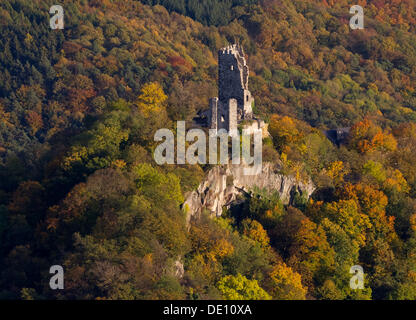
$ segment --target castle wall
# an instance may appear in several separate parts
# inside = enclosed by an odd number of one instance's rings
[[[223,103],[228,101],[230,99],[236,99],[239,106],[244,106],[244,88],[242,84],[242,79],[240,69],[236,57],[232,54],[219,54],[219,77],[218,81],[219,93],[219,98]]]
[[[252,105],[254,101],[254,99],[251,95],[251,92],[248,90],[244,90],[244,98],[245,96],[244,103],[243,114],[243,118],[250,118],[253,111],[252,110]]]
[[[219,101],[217,97],[210,99],[210,110],[209,119],[210,129],[218,129],[218,105]]]
[[[238,121],[252,119],[252,104],[254,100],[248,88],[249,69],[246,62],[242,48],[237,45],[232,45],[220,50],[218,54],[218,64],[219,72],[218,83],[219,97],[210,100],[210,123],[209,125],[211,129],[225,129],[228,131],[237,129]]]
[[[231,99],[229,100],[228,111],[228,128],[226,128],[230,134],[231,133],[237,130],[237,110],[238,106],[237,101],[236,99]]]

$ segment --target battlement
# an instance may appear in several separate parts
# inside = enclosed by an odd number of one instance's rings
[[[244,57],[244,52],[242,47],[237,44],[233,44],[221,49],[218,51],[218,55],[231,55]]]

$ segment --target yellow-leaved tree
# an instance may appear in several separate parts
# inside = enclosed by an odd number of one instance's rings
[[[161,112],[165,112],[164,105],[168,98],[160,84],[156,82],[150,82],[152,83],[145,84],[142,89],[137,101],[136,104],[139,110],[143,112],[145,116],[149,116],[152,114],[160,114]]]
[[[224,277],[218,282],[217,287],[221,293],[225,300],[270,300],[271,296],[263,289],[258,284],[257,280],[250,280],[240,274],[235,275],[237,276],[229,275]]]
[[[307,291],[303,286],[301,280],[301,275],[293,270],[284,263],[281,263],[274,266],[273,269],[269,275],[270,281],[270,289],[269,291],[274,299],[281,300],[304,300],[306,295]]]
[[[164,128],[169,128],[169,121],[166,107],[167,97],[163,90],[162,86],[156,82],[152,82],[144,85],[138,98],[135,103],[134,103],[138,110],[138,114],[131,120],[133,122],[134,134],[133,140],[138,143],[150,144],[154,143],[154,135],[157,130]]]

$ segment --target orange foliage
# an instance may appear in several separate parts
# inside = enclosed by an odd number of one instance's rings
[[[37,131],[43,127],[43,123],[42,116],[38,113],[34,111],[30,110],[26,112],[25,119],[27,123],[31,129],[33,135],[36,134]]]
[[[388,198],[383,192],[366,185],[360,183],[355,185],[347,184],[343,189],[338,192],[340,197],[344,199],[355,199],[360,205],[361,211],[369,217],[373,233],[386,236],[389,240],[393,240],[396,236],[394,229],[394,216],[387,217],[385,210],[388,203]]]
[[[243,234],[245,235],[249,238],[257,242],[262,246],[260,247],[269,247],[270,243],[270,240],[266,232],[261,224],[255,220],[246,219],[242,222],[243,228]]]
[[[273,114],[270,120],[269,131],[273,138],[275,145],[281,148],[286,145],[291,143],[295,143],[299,141],[302,136],[298,129],[298,124],[291,118],[287,116],[282,117],[275,114]]]
[[[363,153],[371,152],[376,150],[389,151],[393,151],[397,149],[397,142],[393,135],[387,132],[383,132],[381,128],[368,119],[364,119],[356,124],[351,128],[350,145],[355,148],[358,152]]]

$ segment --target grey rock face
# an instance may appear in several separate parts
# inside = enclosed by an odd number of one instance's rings
[[[218,216],[221,216],[223,207],[229,207],[237,201],[239,196],[250,191],[255,187],[262,189],[264,188],[270,192],[277,190],[283,203],[286,204],[290,203],[292,190],[296,190],[305,194],[309,197],[314,192],[315,188],[312,182],[305,183],[296,181],[295,177],[291,176],[287,176],[277,173],[277,166],[270,163],[264,163],[260,174],[253,176],[243,175],[244,165],[237,165],[219,166],[210,170],[205,180],[199,185],[198,189],[188,194],[183,206],[187,213],[187,222],[194,215],[198,215],[205,209]]]
[[[175,277],[177,277],[179,279],[183,278],[184,274],[184,266],[183,262],[182,262],[180,257],[175,261],[174,265],[175,273]]]

